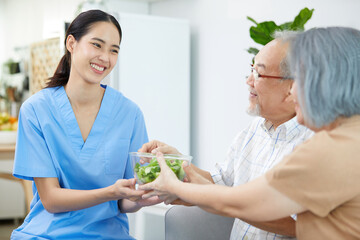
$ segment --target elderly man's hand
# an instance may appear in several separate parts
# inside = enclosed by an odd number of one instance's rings
[[[157,140],[153,140],[149,142],[144,144],[143,145],[138,151],[139,152],[144,152],[156,154],[158,152],[160,152],[164,154],[177,154],[181,155],[181,153],[175,148],[171,146]]]
[[[186,176],[184,180],[186,182],[194,183],[199,184],[213,184],[212,182],[205,178],[193,169],[192,164],[188,165],[189,164],[183,164],[183,168],[186,174]]]

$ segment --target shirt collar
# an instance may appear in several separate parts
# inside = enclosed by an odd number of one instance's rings
[[[274,128],[272,123],[267,120],[263,118],[262,121],[261,126],[264,131],[271,137],[281,138],[282,139],[286,140],[290,140],[294,138],[299,132],[299,131],[303,131],[307,128],[297,123],[296,116],[280,125],[275,129]]]

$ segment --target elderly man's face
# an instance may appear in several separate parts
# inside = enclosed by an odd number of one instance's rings
[[[259,115],[271,121],[283,118],[295,116],[295,112],[293,102],[289,100],[292,81],[265,77],[260,77],[256,81],[253,74],[250,74],[247,80],[247,85],[248,83],[250,92],[249,99],[250,103],[248,109],[248,113],[252,115]],[[288,45],[278,40],[273,40],[262,48],[256,56],[255,58],[254,69],[261,75],[278,76],[282,76],[282,74],[279,67],[282,60],[285,57]]]
[[[298,84],[294,83],[291,90],[291,94],[293,95],[294,99],[295,110],[296,112],[297,120],[300,124],[305,125],[305,123],[302,111],[299,104],[299,100],[298,96],[297,85]]]

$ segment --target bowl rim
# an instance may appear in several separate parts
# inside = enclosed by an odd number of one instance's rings
[[[176,159],[181,160],[190,161],[192,160],[192,156],[187,155],[171,154],[164,154],[164,158],[169,159]],[[143,157],[152,157],[150,158],[156,157],[156,154],[149,153],[143,152],[130,152],[129,154],[130,156]]]

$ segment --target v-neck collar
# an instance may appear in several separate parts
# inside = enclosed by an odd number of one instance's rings
[[[110,87],[102,85],[105,89],[104,95],[101,104],[100,108],[86,141],[83,140],[80,129],[71,105],[65,90],[63,86],[56,91],[54,96],[57,100],[58,106],[64,121],[69,139],[69,140],[76,155],[81,159],[87,159],[91,158],[94,154],[98,146],[102,139],[102,134],[104,131],[106,126],[108,126],[108,122],[111,116],[112,110],[114,106],[112,103],[114,96],[112,89]]]

